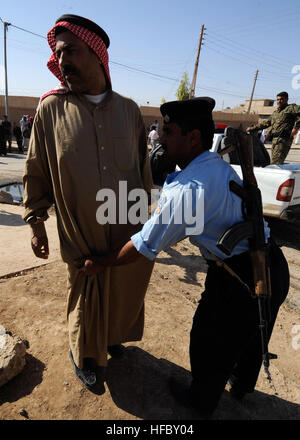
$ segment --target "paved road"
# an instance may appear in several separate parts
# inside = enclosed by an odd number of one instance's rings
[[[0,185],[17,180],[21,181],[22,179],[25,163],[26,158],[26,154],[19,154],[15,142],[12,142],[12,153],[8,153],[6,157],[0,155]]]

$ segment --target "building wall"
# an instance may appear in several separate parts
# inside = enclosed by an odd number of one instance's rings
[[[241,124],[244,129],[248,127],[249,125],[258,123],[259,115],[255,114],[251,114],[233,113],[228,112],[214,111],[213,114],[213,118],[215,123],[222,123],[230,125],[234,128],[238,128]],[[163,120],[160,112],[159,107],[153,107],[141,106],[140,108],[146,128],[150,127],[153,122],[157,120],[159,124],[159,134],[161,134],[161,129],[163,124]]]
[[[217,112],[213,112],[213,118],[215,123],[222,123],[227,124],[233,127],[234,128],[238,128],[241,124],[242,128],[246,129],[249,125],[258,123],[259,117],[259,116],[255,114],[248,114],[228,113],[220,111],[215,111]]]
[[[274,111],[276,108],[276,106],[274,106],[274,100],[270,99],[257,99],[252,101],[250,110],[250,114],[255,114],[259,116],[259,118],[264,119],[268,118]],[[235,107],[231,109],[227,109],[224,111],[230,113],[247,114],[248,109],[250,100],[246,100],[245,103]]]
[[[30,97],[8,96],[9,106],[9,114],[11,122],[19,122],[22,116],[25,114],[35,115],[36,109],[40,98]],[[215,123],[222,123],[230,125],[235,128],[239,127],[241,123],[244,129],[250,125],[257,123],[259,119],[259,115],[257,114],[233,113],[229,111],[224,112],[218,111],[212,113]],[[141,106],[140,109],[142,114],[146,129],[150,128],[152,123],[157,119],[159,126],[159,135],[161,132],[163,121],[159,107]],[[0,94],[0,119],[2,119],[5,112],[5,97]],[[269,108],[274,110],[274,108],[270,107]]]
[[[9,115],[9,119],[11,123],[15,122],[18,123],[23,115],[26,114],[33,116],[35,115],[36,109],[40,98],[34,97],[8,96],[8,97]],[[0,94],[0,119],[3,119],[3,115],[6,114],[5,105],[5,96]]]

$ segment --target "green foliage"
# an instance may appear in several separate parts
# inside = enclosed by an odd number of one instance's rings
[[[189,98],[189,89],[190,87],[189,80],[187,72],[184,72],[179,86],[176,92],[176,96],[178,100],[184,100]]]
[[[164,97],[162,97],[161,102],[161,104],[164,104],[166,101]]]

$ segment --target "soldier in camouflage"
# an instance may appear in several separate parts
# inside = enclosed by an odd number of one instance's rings
[[[297,133],[300,127],[300,106],[293,104],[288,104],[288,92],[282,92],[277,95],[277,108],[268,119],[256,125],[246,128],[249,133],[269,127],[268,134],[268,138],[272,138],[271,164],[283,164],[293,142],[293,138]]]

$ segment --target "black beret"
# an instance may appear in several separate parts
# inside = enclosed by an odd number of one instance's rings
[[[215,100],[209,97],[198,97],[187,100],[175,101],[168,102],[161,105],[160,109],[163,119],[165,123],[176,122],[186,120],[190,118],[198,119],[212,120],[212,111],[215,105]]]
[[[57,19],[55,23],[56,24],[62,21],[64,21],[81,26],[93,32],[99,36],[103,41],[107,49],[109,47],[110,43],[109,37],[106,33],[102,28],[92,21],[86,18],[77,15],[69,14],[64,14]]]

